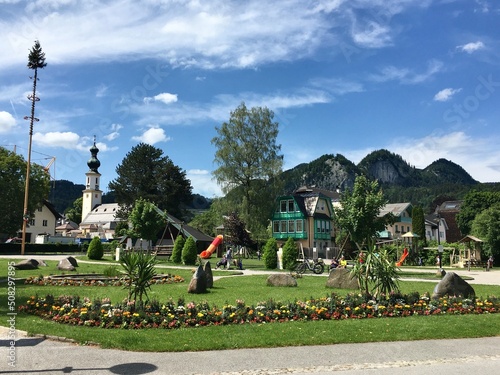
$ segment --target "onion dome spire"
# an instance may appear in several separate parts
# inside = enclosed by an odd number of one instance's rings
[[[94,141],[93,145],[90,149],[91,154],[91,158],[88,160],[87,164],[89,167],[90,171],[98,173],[98,169],[100,166],[100,162],[97,158],[97,153],[98,155],[99,150],[96,145],[96,137],[94,134]]]

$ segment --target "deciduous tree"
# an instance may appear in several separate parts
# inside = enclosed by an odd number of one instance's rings
[[[497,263],[500,258],[500,204],[497,204],[485,210],[484,210],[476,216],[472,223],[471,233],[484,241],[483,248],[486,256],[493,255]]]
[[[153,204],[145,199],[139,198],[135,203],[133,208],[129,216],[129,220],[132,227],[132,235],[137,238],[143,238],[154,243],[157,238],[156,237],[161,228],[165,226],[166,222],[165,218]]]
[[[23,157],[0,146],[0,189],[2,197],[2,203],[0,206],[0,232],[13,237],[21,228],[23,217],[23,199],[25,188],[26,170],[27,164]],[[48,197],[50,186],[50,178],[41,165],[33,164],[30,169],[30,186],[28,204],[28,212],[31,218],[36,208],[42,204],[43,200]]]
[[[359,257],[353,271],[354,275],[357,276],[361,286],[368,295],[370,292],[369,282],[375,277],[393,277],[393,273],[390,269],[391,264],[384,262],[382,265],[380,255],[376,253],[375,246],[379,232],[384,230],[387,225],[394,222],[394,217],[390,214],[380,217],[380,212],[387,201],[379,187],[377,181],[370,181],[366,177],[361,175],[356,177],[353,190],[346,190],[341,196],[340,205],[334,208],[334,214],[336,222],[342,231],[346,231],[353,242],[354,242],[360,253],[363,252],[363,263],[361,263]],[[385,285],[391,283],[384,280],[380,281]],[[392,261],[392,268],[396,267]],[[379,272],[383,269],[388,272]]]
[[[281,146],[276,143],[278,132],[278,123],[274,121],[274,113],[266,107],[254,107],[250,109],[243,103],[231,112],[229,121],[216,128],[217,136],[212,139],[212,143],[216,148],[214,163],[219,167],[212,173],[225,194],[233,192],[233,201],[250,230],[265,228],[274,207],[274,200],[279,190],[279,181],[275,177],[282,171],[283,157],[280,153]]]
[[[82,217],[82,211],[83,197],[80,197],[75,200],[70,208],[66,209],[65,213],[65,217],[69,220],[73,222],[78,224],[82,222],[83,218]]]
[[[471,232],[472,224],[476,216],[486,209],[500,203],[500,192],[477,191],[473,190],[466,194],[456,218],[458,227],[463,235],[467,235]]]

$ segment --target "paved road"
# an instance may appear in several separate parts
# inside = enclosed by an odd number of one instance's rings
[[[10,332],[7,328],[0,326],[0,374],[75,374],[79,375],[108,374],[164,374],[181,375],[208,374],[231,375],[235,374],[252,375],[310,374],[323,375],[335,373],[350,374],[418,374],[445,373],[461,374],[482,373],[491,374],[498,373],[500,362],[500,337],[450,340],[431,340],[404,342],[349,344],[259,349],[247,349],[215,351],[172,353],[143,353],[106,349],[89,346],[81,346],[68,342],[27,336],[21,331]],[[500,272],[477,270],[455,272],[475,278],[469,283],[500,285]],[[10,349],[11,335],[15,335],[17,339],[14,346]],[[10,354],[15,362],[15,366],[10,366]],[[256,271],[243,271],[248,274]]]
[[[9,366],[9,351],[6,330],[0,329],[1,354],[0,374],[73,374],[77,375],[110,374],[164,374],[181,375],[208,374],[231,375],[239,374],[248,375],[312,374],[321,375],[336,373],[354,375],[368,372],[374,374],[432,374],[437,373],[458,375],[475,373],[490,374],[498,373],[500,362],[500,337],[451,340],[431,340],[403,342],[349,344],[261,349],[243,349],[235,350],[171,353],[142,353],[98,348],[38,338],[19,337],[13,352],[15,359],[15,367]]]

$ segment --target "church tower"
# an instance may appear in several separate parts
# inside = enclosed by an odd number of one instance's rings
[[[85,190],[83,190],[82,215],[82,222],[85,218],[92,210],[94,208],[102,203],[102,192],[99,188],[100,184],[100,180],[101,174],[97,171],[100,166],[100,162],[97,157],[99,150],[96,146],[96,139],[94,135],[94,142],[92,147],[90,148],[91,156],[87,163],[89,170],[86,174]]]

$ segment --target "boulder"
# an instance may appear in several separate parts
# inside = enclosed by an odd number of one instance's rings
[[[38,267],[45,267],[49,266],[45,263],[45,261],[40,259],[36,259],[36,260],[38,263]]]
[[[207,288],[213,288],[214,279],[213,278],[213,274],[211,269],[211,265],[209,261],[208,261],[204,264],[203,269],[206,274],[207,286]]]
[[[207,291],[207,279],[205,271],[204,272],[203,268],[201,264],[196,270],[192,277],[192,278],[188,287],[188,293],[199,294],[208,292]]]
[[[40,262],[34,259],[25,259],[13,265],[13,267],[19,270],[30,270],[37,269]]]
[[[445,296],[461,296],[465,298],[475,298],[475,292],[471,285],[469,284],[458,275],[453,272],[447,272],[444,276],[440,282],[435,286],[432,297],[434,299],[438,299]]]
[[[69,256],[68,258],[67,256],[67,260],[71,263],[72,266],[73,264],[73,267],[78,267],[78,263],[76,259],[73,257]]]
[[[75,271],[75,268],[69,260],[68,258],[65,258],[60,260],[57,266],[57,269],[67,271]]]
[[[289,287],[297,287],[297,281],[294,277],[289,274],[280,273],[278,274],[274,274],[270,275],[267,279],[267,284],[268,286]]]
[[[343,268],[336,268],[331,271],[328,278],[326,283],[326,287],[330,288],[347,289],[359,289],[359,284],[357,279],[350,274],[350,270]]]

